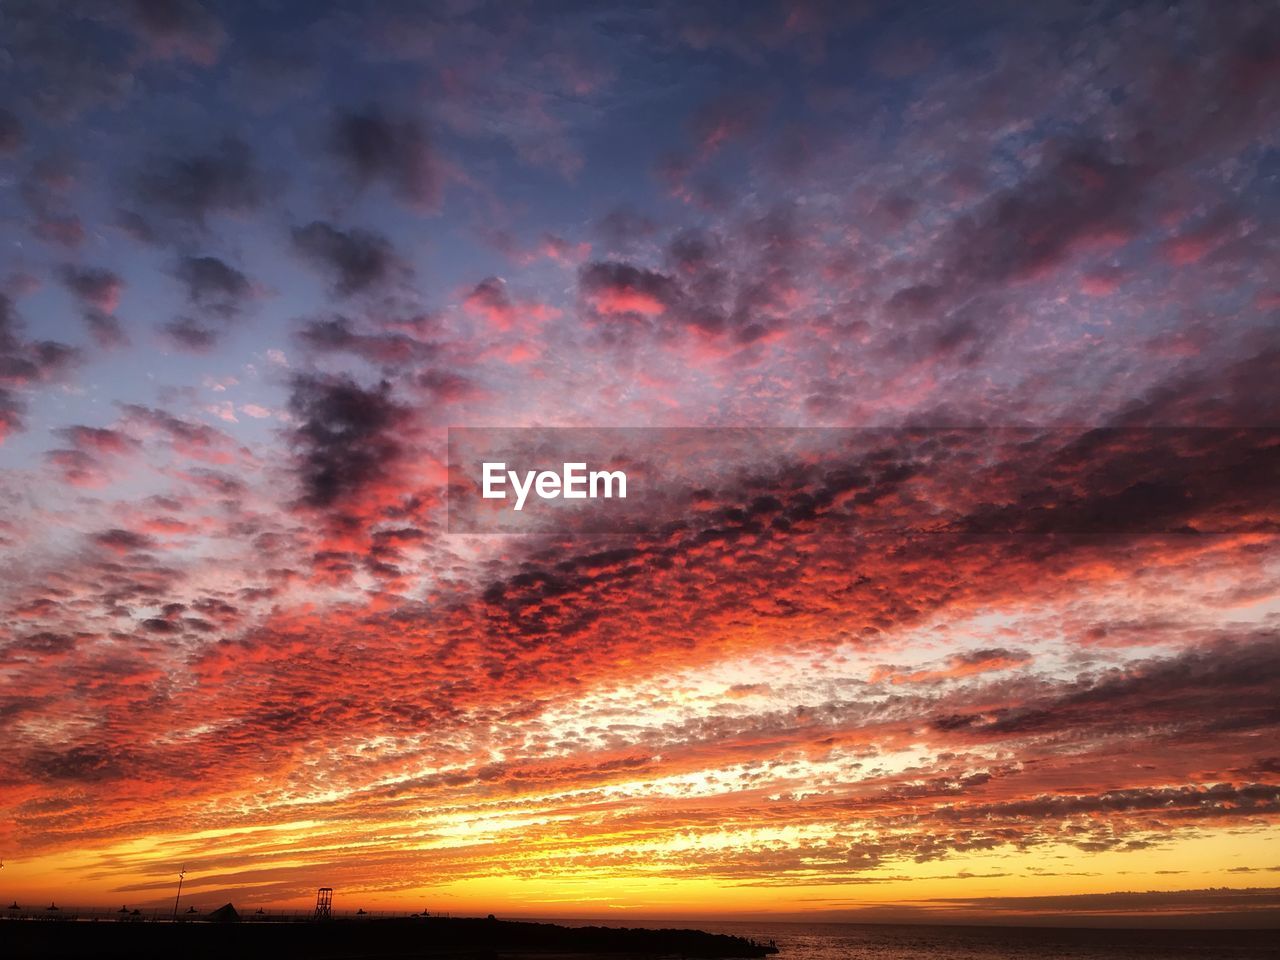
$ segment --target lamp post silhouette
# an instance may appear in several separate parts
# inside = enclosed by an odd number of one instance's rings
[[[185,874],[185,863],[181,869],[179,876],[179,883],[177,892],[175,899],[172,919],[177,922],[178,916],[178,909],[183,881]]]

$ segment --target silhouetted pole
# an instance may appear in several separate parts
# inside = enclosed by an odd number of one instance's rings
[[[185,863],[181,869],[179,876],[179,883],[173,910],[173,920],[176,921],[178,917],[178,909],[182,886],[184,875],[185,877]]]

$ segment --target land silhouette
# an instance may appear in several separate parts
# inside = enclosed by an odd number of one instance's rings
[[[8,958],[167,958],[261,960],[300,956],[317,960],[389,957],[469,958],[476,960],[526,954],[566,956],[676,956],[714,960],[764,957],[777,951],[774,946],[739,937],[690,929],[656,929],[560,926],[555,924],[479,918],[420,917],[375,919],[350,918],[310,921],[247,920],[230,903],[195,921],[78,920],[59,915],[55,920],[32,917],[1,922]]]

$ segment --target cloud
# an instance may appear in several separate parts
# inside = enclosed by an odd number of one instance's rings
[[[78,181],[76,165],[62,156],[45,156],[34,163],[21,183],[21,196],[30,214],[31,220],[29,227],[32,233],[44,242],[72,249],[77,247],[85,240],[85,229],[79,216],[72,209],[72,195]]]
[[[123,101],[132,89],[134,81],[126,43],[123,50],[109,17],[60,16],[43,5],[29,4],[6,12],[6,43],[14,68],[11,78],[13,97],[28,103],[40,115],[60,122],[72,119],[83,110],[102,104],[117,104]]]
[[[22,123],[12,111],[0,107],[0,154],[12,154],[18,152],[25,143],[25,133]]]
[[[590,309],[601,318],[629,317],[656,317],[665,314],[679,303],[681,295],[678,285],[668,276],[621,262],[610,261],[589,263],[579,273],[579,287]]]
[[[175,267],[174,274],[185,287],[188,300],[204,312],[226,319],[238,313],[253,293],[252,285],[244,274],[215,256],[183,257]]]
[[[377,182],[385,182],[398,197],[425,211],[433,211],[440,205],[443,177],[440,163],[421,123],[413,119],[390,120],[374,107],[360,112],[347,112],[335,117],[330,132],[330,147],[334,155],[362,187]]]
[[[72,486],[87,487],[104,487],[112,480],[112,472],[107,464],[107,459],[132,454],[141,446],[132,436],[118,430],[77,425],[56,430],[56,434],[68,444],[67,448],[50,450],[45,455],[46,461],[60,471],[62,481]]]
[[[467,309],[484,317],[490,325],[498,329],[509,329],[517,311],[508,294],[505,282],[497,277],[488,277],[475,286],[464,298],[463,303]]]
[[[662,271],[622,261],[597,261],[584,265],[579,272],[579,293],[585,319],[599,329],[610,342],[634,342],[645,335],[661,342],[691,334],[691,346],[703,359],[718,359],[752,346],[770,343],[793,326],[803,296],[797,276],[810,254],[801,215],[783,203],[735,225],[731,238],[709,229],[688,228],[674,232],[664,251]]]
[[[26,405],[12,390],[0,386],[0,444],[4,441],[9,434],[20,431],[25,427],[24,415],[26,411]]]
[[[225,39],[225,33],[220,23],[197,0],[134,0],[128,7],[128,14],[136,31],[147,42],[149,55],[158,59],[184,58],[208,67],[216,61]]]
[[[72,486],[91,488],[105,486],[110,478],[100,461],[85,452],[72,449],[55,449],[45,453],[45,460],[60,472],[62,482]]]
[[[1269,703],[1270,692],[1280,681],[1280,657],[1265,635],[1240,642],[1223,642],[1204,650],[1192,650],[1171,658],[1154,659],[1096,678],[1083,678],[1044,697],[1029,698],[1015,706],[998,708],[980,715],[950,715],[934,719],[935,728],[974,737],[1001,739],[1035,732],[1043,736],[1078,729],[1099,729],[1111,724],[1141,722],[1145,729],[1165,731],[1177,738],[1194,739],[1198,732],[1216,729],[1245,731],[1265,728],[1277,722],[1277,710]]]
[[[134,438],[119,430],[78,425],[60,429],[56,432],[76,449],[86,452],[98,454],[127,454],[137,449],[138,443]]]
[[[164,334],[176,345],[183,349],[196,353],[208,352],[214,348],[220,339],[219,330],[193,318],[181,316],[165,323],[162,327]]]
[[[5,293],[0,293],[0,440],[9,433],[21,431],[25,426],[26,401],[18,391],[39,384],[63,379],[67,373],[81,362],[82,356],[78,350],[60,342],[44,340],[27,340],[23,335],[23,324],[11,299]]]
[[[245,274],[218,258],[211,256],[186,256],[177,261],[172,272],[185,289],[188,305],[195,315],[181,315],[166,323],[163,328],[170,339],[182,347],[197,352],[206,352],[216,344],[229,325],[235,322],[259,292],[255,286]]]
[[[222,432],[204,424],[178,417],[166,411],[137,404],[121,404],[123,422],[138,432],[158,435],[166,440],[173,452],[182,457],[210,463],[224,464],[236,460],[241,454],[231,438]]]
[[[124,286],[124,280],[117,274],[109,270],[64,265],[60,272],[60,278],[63,284],[80,302],[85,322],[98,345],[105,348],[125,346],[129,341],[115,315]]]
[[[296,469],[302,489],[302,502],[311,508],[324,509],[354,505],[370,489],[390,479],[397,464],[406,451],[402,434],[410,412],[394,400],[387,382],[365,389],[350,379],[300,375],[293,380],[289,409],[298,422],[291,437],[297,456]]]
[[[155,157],[149,160],[137,178],[137,197],[145,206],[159,214],[198,226],[204,226],[210,216],[217,214],[242,214],[257,209],[266,196],[264,182],[248,144],[234,137],[226,137],[206,151],[167,157]]]
[[[398,332],[377,330],[363,333],[350,318],[339,315],[324,319],[308,320],[297,333],[298,338],[310,349],[322,353],[346,352],[387,368],[404,368],[431,361],[441,349],[437,343]]]
[[[620,206],[610,211],[595,224],[594,229],[608,248],[616,251],[627,252],[636,245],[653,236],[657,229],[657,224],[647,215],[629,206]]]
[[[86,307],[90,307],[105,313],[114,313],[118,305],[121,292],[123,288],[123,281],[118,275],[110,271],[90,268],[82,268],[69,265],[62,267],[60,277],[65,287],[75,295]]]
[[[156,543],[151,537],[124,529],[115,528],[94,533],[91,538],[94,543],[120,553],[152,549]]]
[[[314,221],[304,227],[293,229],[292,236],[294,249],[329,279],[334,293],[343,297],[383,287],[412,272],[395,253],[388,239],[380,234],[358,229],[343,231],[324,221]]]
[[[950,657],[946,665],[940,668],[911,670],[891,667],[879,668],[871,674],[871,682],[889,681],[893,684],[931,682],[961,678],[988,672],[1006,670],[1026,665],[1032,661],[1032,656],[1026,651],[1001,648],[991,648],[963,652]]]
[[[704,103],[695,110],[690,121],[690,126],[699,158],[705,160],[733,141],[741,139],[754,131],[763,121],[771,106],[762,98],[738,93],[732,93],[718,96]]]

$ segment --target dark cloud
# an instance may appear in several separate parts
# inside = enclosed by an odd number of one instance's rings
[[[208,352],[216,346],[223,332],[221,328],[212,326],[190,317],[182,316],[167,322],[161,328],[166,337],[180,348],[196,353]]]
[[[289,408],[297,420],[292,439],[297,455],[296,469],[302,486],[303,504],[320,509],[355,503],[370,489],[388,480],[405,450],[403,430],[410,412],[393,400],[388,382],[367,389],[349,379],[299,375],[293,382]]]
[[[442,182],[441,167],[429,138],[419,122],[412,119],[390,120],[374,108],[360,112],[347,112],[334,119],[330,133],[331,150],[362,186],[379,180],[385,182],[396,195],[416,206],[431,210],[439,205]]]
[[[78,181],[78,166],[61,156],[45,156],[36,161],[21,182],[20,193],[30,215],[29,227],[33,234],[44,242],[70,248],[78,247],[83,241],[86,233],[83,223],[73,208],[73,193]]]
[[[122,43],[111,11],[92,11],[75,3],[58,8],[41,3],[17,3],[6,5],[4,43],[10,68],[7,72],[7,88],[16,99],[25,100],[38,115],[57,121],[70,120],[83,110],[101,104],[120,104],[133,89],[134,79],[128,43]]]
[[[1031,661],[1032,657],[1028,652],[1021,650],[1014,650],[1002,648],[987,648],[965,652],[957,655],[950,661],[957,666],[984,666],[993,664],[1016,663],[1026,663]]]
[[[150,549],[156,544],[150,536],[119,528],[115,528],[94,533],[91,538],[94,543],[121,552],[125,552]]]
[[[5,387],[0,387],[0,444],[9,434],[19,432],[25,428],[24,415],[26,411],[26,405],[15,392]]]
[[[113,272],[107,270],[66,265],[60,270],[60,278],[63,284],[80,302],[84,320],[97,345],[107,348],[127,345],[128,339],[115,313],[124,285],[123,279]]]
[[[670,276],[620,261],[604,261],[585,264],[579,273],[579,289],[593,312],[600,318],[639,318],[660,316],[677,307],[682,299],[682,292],[677,282]]]
[[[25,339],[22,322],[12,301],[6,294],[0,292],[0,441],[8,433],[23,430],[26,401],[17,391],[41,383],[60,380],[83,359],[81,353],[73,347],[54,341]]]
[[[1280,348],[1263,341],[1255,352],[1236,360],[1212,365],[1181,366],[1129,402],[1116,418],[1117,425],[1169,426],[1190,425],[1219,428],[1235,427],[1252,428],[1271,428],[1280,426],[1280,390],[1275,389],[1280,381]]]
[[[1136,230],[1135,216],[1146,195],[1152,170],[1115,156],[1101,143],[1083,142],[1051,147],[1037,169],[1022,182],[987,199],[977,210],[955,223],[941,243],[943,264],[938,276],[924,284],[898,290],[887,303],[887,312],[894,318],[928,318],[955,308],[962,300],[976,295],[986,288],[1036,277],[1062,265],[1082,244],[1127,240]]]
[[[387,238],[374,232],[357,229],[343,231],[324,221],[315,221],[306,226],[294,229],[292,235],[294,248],[314,266],[329,278],[335,294],[348,296],[382,286],[410,272],[408,268],[396,254]]]
[[[965,736],[997,739],[1037,734],[1042,736],[1074,730],[1091,729],[1096,733],[1113,726],[1126,727],[1138,722],[1149,732],[1190,739],[1213,730],[1245,731],[1266,729],[1280,723],[1280,708],[1275,707],[1280,690],[1280,651],[1273,637],[1263,636],[1235,642],[1223,642],[1204,650],[1193,650],[1172,658],[1153,660],[1096,678],[1085,677],[1044,698],[1028,698],[1018,705],[972,715],[952,714],[935,718],[932,725],[940,731],[962,731]]]
[[[56,633],[48,631],[42,631],[27,635],[6,645],[5,649],[10,652],[17,653],[32,653],[44,656],[69,653],[76,647],[77,639],[74,635]]]
[[[137,180],[137,194],[140,201],[157,213],[196,225],[204,225],[209,215],[243,213],[256,209],[264,199],[265,186],[249,146],[239,138],[227,137],[206,152],[150,159]]]
[[[111,744],[70,745],[60,749],[43,749],[32,754],[25,763],[25,773],[36,781],[90,785],[111,781],[128,775],[135,767],[137,758],[133,751]]]
[[[587,264],[579,271],[579,290],[587,319],[602,328],[610,339],[623,339],[643,331],[664,339],[683,331],[699,334],[704,343],[716,341],[721,352],[745,348],[793,322],[794,304],[800,288],[799,275],[806,265],[811,243],[805,239],[806,224],[791,204],[782,204],[739,222],[729,236],[705,228],[688,228],[675,232],[663,253],[664,270],[656,270],[621,261],[599,261]]]
[[[203,67],[213,64],[226,37],[221,24],[196,0],[130,0],[105,8],[75,0],[58,4],[16,3],[6,7],[4,43],[11,66],[8,77],[14,97],[29,104],[43,117],[58,122],[69,120],[86,109],[105,104],[119,106],[139,89],[138,70],[156,61],[187,60]]]
[[[183,286],[191,312],[177,316],[162,326],[163,333],[179,348],[198,353],[205,352],[215,346],[226,330],[242,313],[257,295],[255,286],[246,275],[217,257],[209,256],[188,256],[180,259],[173,268],[173,273]]]
[[[83,318],[93,340],[101,347],[105,349],[128,346],[131,341],[119,319],[113,315],[94,310],[88,310],[83,314]]]
[[[20,120],[14,113],[9,110],[0,107],[0,154],[7,154],[14,153],[21,149],[25,141],[25,132]]]
[[[0,351],[9,352],[19,349],[20,343],[21,320],[11,299],[5,293],[0,293]]]
[[[991,805],[975,804],[938,811],[936,815],[943,820],[981,821],[990,819],[1000,821],[1027,819],[1052,822],[1075,816],[1103,813],[1124,813],[1160,810],[1168,817],[1190,813],[1228,816],[1253,812],[1262,813],[1280,810],[1280,786],[1258,785],[1239,786],[1225,783],[1207,787],[1168,787],[1118,790],[1094,795],[1057,794]]]
[[[239,313],[253,294],[253,285],[244,274],[215,256],[183,257],[175,267],[174,274],[184,285],[189,302],[201,310],[203,314],[224,319],[230,319]]]
[[[439,351],[439,345],[403,333],[382,331],[360,332],[349,318],[340,315],[324,319],[309,320],[296,335],[310,349],[320,352],[346,352],[363,358],[369,362],[390,368],[418,365],[433,358]]]
[[[430,398],[441,403],[448,403],[460,401],[476,395],[479,389],[472,379],[450,370],[429,369],[419,373],[414,380],[415,385],[427,393]]]
[[[115,225],[118,229],[137,242],[147,244],[155,244],[159,238],[157,233],[148,220],[136,211],[121,209],[116,212],[115,219]]]
[[[131,23],[139,35],[148,44],[150,56],[162,59],[181,57],[207,66],[216,60],[225,37],[221,24],[197,0],[133,0],[127,7]]]

